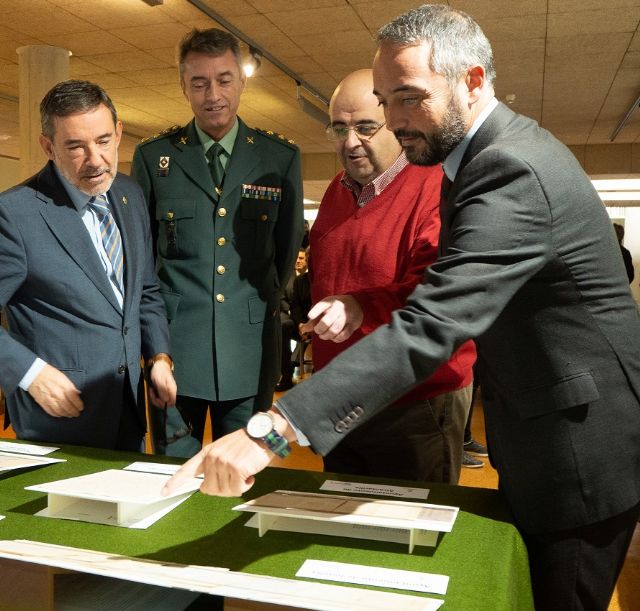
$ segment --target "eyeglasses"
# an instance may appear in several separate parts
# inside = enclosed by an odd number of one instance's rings
[[[331,140],[344,141],[348,138],[350,130],[353,130],[358,138],[368,140],[372,138],[385,124],[369,123],[364,124],[358,124],[354,126],[332,125],[328,125],[326,129],[327,137]]]

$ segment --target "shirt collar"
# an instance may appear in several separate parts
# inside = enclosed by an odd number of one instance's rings
[[[409,163],[403,151],[391,166],[373,180],[365,185],[361,185],[345,172],[341,180],[342,185],[352,191],[356,196],[358,200],[358,204],[361,205],[380,195],[384,190]],[[369,193],[365,201],[361,201],[362,197],[364,193]]]
[[[78,212],[82,212],[87,205],[92,196],[85,193],[80,190],[68,181],[62,174],[54,163],[53,165],[55,173],[57,175],[70,198],[73,205]],[[108,199],[107,195],[105,192],[103,195]]]
[[[239,129],[239,123],[237,117],[236,118],[233,126],[218,142],[222,147],[227,156],[231,156],[235,143]],[[195,128],[201,143],[204,149],[205,155],[209,149],[216,141],[203,131],[198,125],[196,121],[194,121]]]
[[[443,170],[449,180],[454,181],[465,153],[472,138],[498,104],[498,101],[494,96],[477,117],[470,129],[466,134],[463,139],[447,157],[443,164]]]

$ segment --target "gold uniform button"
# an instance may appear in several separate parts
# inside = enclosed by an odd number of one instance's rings
[[[216,296],[216,300],[221,303],[224,302],[225,298],[226,297],[222,294],[217,294]]]
[[[217,273],[221,275],[225,273],[226,269],[223,265],[219,265],[217,268]]]
[[[217,243],[219,246],[223,246],[226,244],[226,240],[224,237],[220,237],[219,239],[218,237]]]
[[[219,217],[223,217],[226,216],[227,212],[225,208],[220,208],[217,213]]]
[[[263,214],[260,216],[260,220],[263,221],[263,222],[268,220],[268,218],[267,214]]]

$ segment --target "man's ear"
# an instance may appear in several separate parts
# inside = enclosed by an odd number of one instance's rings
[[[121,139],[123,129],[123,125],[121,121],[119,120],[118,120],[115,125],[115,130],[116,146],[119,146]]]
[[[478,100],[483,90],[486,80],[486,73],[484,67],[479,65],[476,65],[469,68],[466,75],[465,82],[469,97],[469,102],[472,103]]]
[[[52,160],[54,159],[53,148],[53,144],[51,140],[46,136],[44,134],[40,134],[39,138],[39,142],[41,147],[48,159]]]

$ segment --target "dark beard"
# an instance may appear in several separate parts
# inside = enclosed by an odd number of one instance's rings
[[[420,132],[409,132],[402,130],[397,130],[393,133],[398,137],[417,137],[424,140],[426,145],[422,148],[408,147],[404,149],[408,160],[415,165],[432,166],[443,162],[463,139],[467,131],[462,114],[453,96],[447,107],[447,111],[437,132],[429,134]]]

